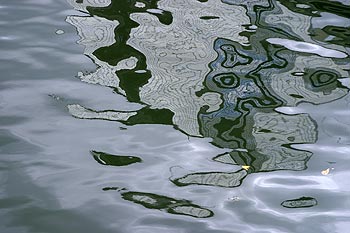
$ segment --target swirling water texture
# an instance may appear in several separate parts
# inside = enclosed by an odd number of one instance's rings
[[[42,41],[28,38],[36,38],[43,33],[34,26],[27,29],[20,27],[28,36],[16,42],[23,57],[7,51],[9,64],[16,64],[12,59],[20,58],[20,64],[6,73],[15,79],[2,83],[1,120],[6,125],[0,150],[4,153],[1,181],[4,185],[1,195],[2,232],[102,232],[343,232],[349,221],[348,178],[349,128],[348,60],[317,56],[306,47],[302,52],[268,42],[269,37],[307,42],[346,53],[348,48],[331,29],[322,27],[322,18],[329,13],[335,19],[344,19],[344,13],[335,13],[333,8],[321,7],[314,1],[214,1],[126,1],[90,0],[68,1],[77,11],[67,11],[36,17],[47,10],[37,2],[28,2],[17,8],[26,10],[30,17],[7,29],[16,36],[18,25],[46,25],[45,30],[52,32],[52,36]],[[81,54],[81,48],[74,45],[75,41],[84,46],[84,52],[97,66],[96,70]],[[65,109],[67,105],[71,114],[77,118],[109,120],[105,122],[77,120],[69,116]],[[73,79],[75,69],[89,72],[79,72],[78,77],[88,85]],[[48,1],[53,9],[69,7]],[[281,203],[288,206],[309,206],[309,208],[284,208]],[[64,35],[54,35],[57,28],[64,29]],[[320,172],[327,168],[331,169],[325,177]],[[52,56],[65,59],[42,59],[37,53],[44,58]],[[64,25],[63,20],[67,14],[66,22],[74,26]],[[74,27],[81,38],[75,36]],[[38,8],[31,12],[32,5]]]
[[[347,53],[347,48],[341,45],[314,41],[310,35],[312,16],[294,12],[279,2],[258,1],[247,5],[237,2],[231,2],[227,5],[213,1],[202,3],[194,1],[180,1],[176,2],[160,1],[156,4],[159,10],[148,9],[144,12],[130,14],[130,19],[139,24],[130,30],[130,37],[126,43],[146,56],[147,69],[151,71],[152,75],[145,84],[138,87],[138,94],[141,102],[150,106],[148,114],[152,114],[152,120],[147,122],[137,115],[144,116],[144,112],[95,111],[76,105],[69,105],[70,111],[74,117],[89,119],[105,119],[134,124],[147,123],[165,123],[156,116],[156,109],[164,109],[171,112],[171,124],[190,136],[203,136],[212,138],[215,146],[233,151],[216,156],[212,160],[243,167],[243,169],[232,172],[201,172],[191,173],[173,180],[175,185],[184,186],[191,184],[224,187],[238,187],[249,173],[283,170],[305,171],[312,152],[290,148],[294,144],[315,143],[317,138],[316,125],[307,114],[285,115],[274,111],[275,107],[294,106],[300,103],[322,104],[344,97],[349,91],[337,79],[349,77],[345,68],[349,60],[336,60],[313,55],[314,51],[307,47],[315,43],[320,48],[337,49],[341,55]],[[148,13],[163,12],[170,12],[172,17],[171,24],[162,24],[156,16]],[[285,45],[285,50],[273,45],[272,40],[279,44],[278,37],[283,45],[283,38],[292,38],[289,43],[294,43],[296,47],[290,51],[293,45]],[[79,27],[78,31],[88,31],[88,27]],[[125,95],[129,96],[127,90],[118,90]],[[298,8],[307,8],[310,6],[298,4]],[[297,45],[297,39],[308,43]],[[212,45],[216,53],[210,55]],[[108,113],[115,117],[102,117]],[[133,72],[147,72],[140,69]],[[87,111],[92,117],[85,117]],[[147,6],[140,4],[140,9]]]

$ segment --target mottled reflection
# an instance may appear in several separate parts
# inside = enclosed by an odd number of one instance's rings
[[[151,193],[135,192],[126,192],[122,194],[123,199],[142,205],[147,208],[152,209],[164,210],[165,211],[172,214],[185,215],[198,218],[205,218],[213,216],[213,212],[197,205],[192,204],[190,201],[184,200],[179,200],[164,196]]]
[[[176,199],[169,197],[152,193],[136,192],[132,191],[128,191],[124,188],[112,187],[107,187],[102,189],[105,191],[109,191],[112,190],[121,192],[121,195],[124,200],[130,201],[143,206],[149,209],[156,209],[167,212],[171,214],[181,215],[185,215],[197,218],[207,218],[212,216],[215,214],[210,210],[194,204],[190,201],[183,199]]]
[[[236,187],[240,185],[242,181],[246,176],[248,174],[246,170],[243,169],[236,172],[213,172],[193,173],[177,179],[173,181],[176,185],[180,186],[191,185],[189,184],[209,185],[221,187]]]
[[[168,124],[190,136],[211,138],[214,146],[227,149],[227,153],[212,156],[214,161],[233,165],[233,172],[212,171],[193,173],[172,180],[177,186],[194,185],[206,185],[224,187],[238,187],[248,174],[281,170],[301,171],[307,168],[307,161],[313,156],[311,152],[292,148],[292,144],[304,144],[315,143],[317,139],[317,125],[307,114],[285,115],[274,110],[278,107],[287,106],[293,107],[301,103],[320,104],[336,100],[345,96],[349,90],[338,80],[348,78],[349,44],[346,40],[348,26],[327,27],[317,17],[323,14],[334,14],[343,19],[348,16],[348,7],[338,2],[292,1],[256,0],[252,1],[210,0],[206,1],[186,0],[177,1],[167,0],[141,2],[133,1],[111,1],[107,8],[107,1],[87,1],[81,5],[76,1],[71,0],[74,7],[89,12],[92,16],[69,16],[66,21],[76,27],[81,39],[78,43],[85,45],[85,52],[99,67],[91,74],[79,74],[81,81],[110,87],[130,101],[145,104],[142,109],[135,111],[103,110],[97,111],[75,104],[67,106],[70,112],[76,118],[118,121],[128,125],[145,124]],[[208,210],[166,197],[147,193],[126,192],[122,194],[123,198],[150,208],[163,209],[170,213],[189,215],[195,217],[209,217],[213,214]],[[312,206],[318,202],[310,197],[282,202],[283,206],[293,208]],[[99,160],[107,161],[107,156],[98,155]],[[338,6],[344,10],[335,11]]]
[[[302,198],[287,200],[282,202],[281,204],[283,207],[290,208],[303,208],[312,207],[317,205],[317,200],[315,198],[309,197],[300,197]]]

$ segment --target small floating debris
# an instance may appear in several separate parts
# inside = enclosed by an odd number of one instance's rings
[[[58,30],[57,29],[55,33],[58,35],[61,35],[65,33],[63,30],[59,29]]]
[[[234,196],[227,199],[232,202],[236,202],[240,200],[240,197],[236,196]]]
[[[309,197],[300,197],[302,198],[287,200],[282,202],[281,204],[283,207],[290,208],[303,208],[312,207],[317,205],[317,200],[315,198]]]
[[[326,169],[321,171],[321,174],[324,175],[328,175],[330,171],[330,168],[328,168]]]
[[[101,190],[106,191],[110,191],[113,190],[111,191],[116,191],[120,192],[128,190],[126,188],[114,187],[106,187]]]
[[[141,158],[134,156],[123,156],[110,154],[102,152],[93,151],[89,152],[92,154],[95,160],[99,163],[103,165],[120,166],[124,166],[139,162],[142,162]]]
[[[63,99],[59,96],[54,94],[50,94],[47,96],[49,96],[55,100],[59,101],[59,100]]]
[[[247,170],[251,167],[247,165],[243,165],[242,168],[245,170]]]

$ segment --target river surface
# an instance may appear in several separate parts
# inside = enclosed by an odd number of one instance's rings
[[[0,0],[0,215],[0,233],[67,233],[71,232],[128,233],[346,233],[350,227],[350,100],[349,62],[350,46],[350,1],[280,0],[200,0],[12,0]]]

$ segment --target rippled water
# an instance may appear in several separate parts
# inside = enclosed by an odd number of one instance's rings
[[[0,69],[0,154],[0,232],[92,232],[149,233],[153,232],[226,233],[246,232],[251,233],[345,233],[350,226],[350,156],[350,118],[349,71],[350,1],[279,0],[210,0],[206,1],[186,0],[133,1],[115,0],[18,0],[0,2]]]

